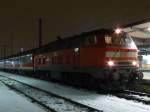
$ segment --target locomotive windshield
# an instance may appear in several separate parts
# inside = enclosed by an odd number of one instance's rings
[[[134,44],[134,43],[132,39],[129,35],[125,34],[118,34],[120,35],[115,34],[111,36],[107,35],[105,37],[105,42],[106,44],[119,45],[129,45]]]

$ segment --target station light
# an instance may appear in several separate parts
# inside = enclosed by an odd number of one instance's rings
[[[12,62],[11,62],[13,66],[14,64],[13,60]]]
[[[25,56],[29,57],[32,56],[30,55],[32,54],[29,54]]]
[[[150,27],[148,27],[147,30],[150,31]]]
[[[24,52],[24,48],[20,48],[20,52]]]
[[[6,61],[6,63],[9,63],[11,61]]]

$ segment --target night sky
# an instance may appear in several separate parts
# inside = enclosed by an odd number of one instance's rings
[[[6,43],[7,47],[7,55],[10,55],[12,46],[11,44],[13,39],[13,53],[19,52],[20,48],[29,49],[34,48],[38,46],[38,18],[41,17],[43,21],[43,44],[45,44],[56,39],[57,36],[68,36],[95,29],[100,28],[109,27],[113,27],[134,22],[140,20],[150,17],[150,0],[94,0],[6,0],[0,2],[0,46]],[[3,50],[1,46],[0,51],[2,57],[3,54]]]

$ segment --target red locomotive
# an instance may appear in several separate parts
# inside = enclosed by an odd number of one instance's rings
[[[31,74],[37,77],[43,77],[48,79],[52,79],[69,83],[86,86],[85,85],[104,88],[109,89],[115,88],[119,89],[133,83],[138,80],[142,80],[143,75],[138,69],[139,64],[138,61],[138,50],[136,46],[131,37],[127,34],[118,29],[116,31],[105,29],[100,29],[102,30],[97,30],[85,33],[68,38],[62,39],[60,38],[56,41],[50,43],[40,48],[38,48],[28,51],[11,56],[0,59],[0,65],[1,69],[6,69],[4,70],[11,71],[20,72],[31,75]]]

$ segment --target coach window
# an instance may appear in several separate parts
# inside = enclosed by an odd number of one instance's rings
[[[39,64],[41,64],[41,58],[39,58],[38,63]]]
[[[94,43],[97,44],[97,38],[98,37],[94,36]]]
[[[46,58],[43,58],[43,64],[46,64]]]

